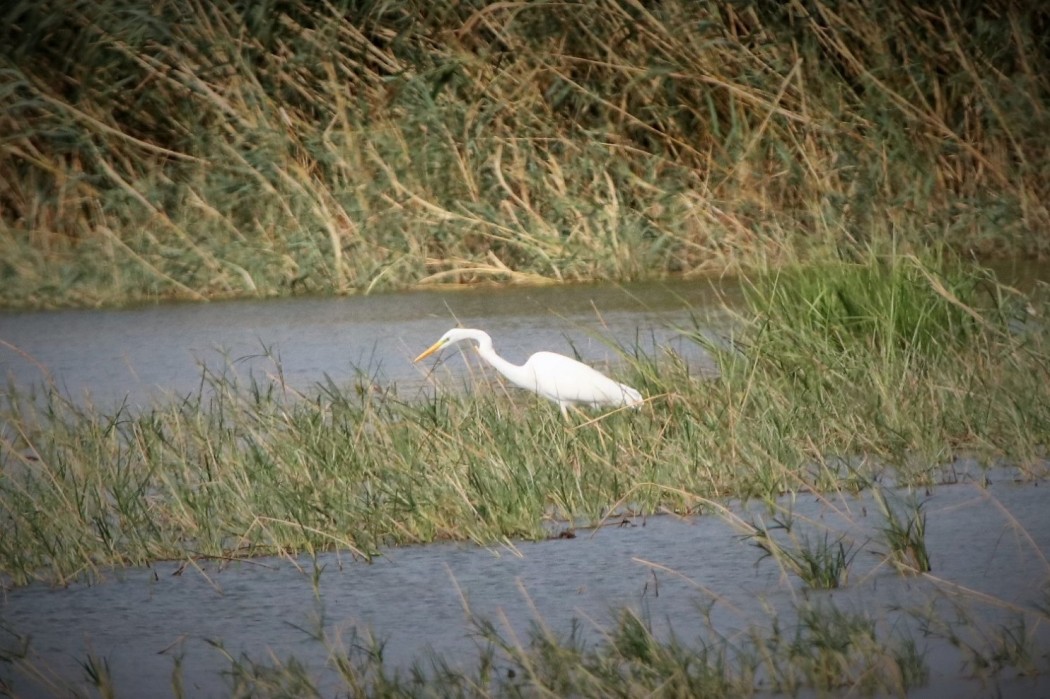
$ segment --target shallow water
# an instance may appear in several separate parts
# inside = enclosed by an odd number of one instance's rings
[[[774,612],[789,626],[793,605],[804,599],[825,600],[878,617],[884,634],[893,629],[913,634],[931,665],[930,684],[912,696],[1049,696],[1047,680],[1003,677],[973,681],[959,651],[940,638],[924,637],[905,610],[957,600],[985,624],[1005,624],[1047,598],[1042,587],[1050,583],[1050,514],[1044,484],[1016,484],[1005,471],[986,489],[970,483],[935,488],[928,502],[928,538],[934,569],[929,577],[902,577],[871,553],[880,521],[869,497],[823,502],[799,495],[793,513],[833,533],[848,533],[859,545],[848,586],[832,592],[811,592],[747,542],[731,524],[715,513],[689,519],[659,517],[583,532],[576,538],[486,550],[462,544],[393,549],[370,565],[336,553],[298,561],[263,559],[225,564],[206,562],[177,576],[174,563],[116,572],[103,584],[54,589],[38,585],[7,591],[0,607],[0,690],[27,697],[67,695],[69,685],[87,692],[82,662],[90,654],[106,659],[122,696],[169,696],[174,659],[180,657],[188,696],[223,696],[229,661],[207,640],[220,641],[235,658],[243,653],[257,661],[296,656],[322,676],[329,651],[312,633],[350,645],[357,634],[383,638],[387,663],[403,668],[433,649],[455,665],[471,667],[478,657],[471,614],[490,619],[504,632],[525,640],[530,621],[541,620],[562,635],[576,618],[595,642],[622,606],[640,610],[662,634],[671,627],[686,641],[705,634],[698,607],[712,604],[711,620],[719,634],[734,634],[752,624],[767,627]],[[539,348],[573,353],[597,364],[616,360],[607,342],[676,349],[702,369],[706,360],[693,343],[679,341],[673,326],[687,325],[696,314],[707,332],[728,323],[710,283],[703,281],[664,284],[473,290],[337,299],[297,299],[129,309],[0,315],[0,371],[20,390],[29,390],[48,375],[67,394],[107,407],[126,399],[135,406],[199,390],[202,368],[282,376],[292,388],[305,389],[328,376],[343,387],[358,373],[405,393],[423,388],[434,362],[414,366],[410,360],[454,324],[481,327],[493,334],[498,351],[517,363]],[[1029,628],[1040,666],[1047,669],[1048,630],[1029,613]],[[32,678],[15,650],[30,635],[30,663],[55,683],[51,688]],[[464,374],[467,356],[448,351],[437,373]],[[761,507],[735,508],[745,518],[768,517]],[[735,295],[731,284],[718,292]]]
[[[608,343],[651,350],[673,348],[702,368],[710,364],[694,343],[679,341],[675,325],[716,330],[729,324],[722,304],[735,305],[741,297],[737,281],[702,278],[621,285],[603,284],[447,289],[339,298],[296,298],[150,306],[111,310],[72,310],[37,312],[0,312],[0,378],[22,392],[49,380],[68,396],[109,409],[125,399],[132,405],[145,405],[165,397],[190,395],[200,389],[203,367],[218,372],[231,368],[240,375],[281,376],[291,388],[303,390],[328,376],[341,385],[362,374],[382,385],[395,384],[404,392],[422,385],[433,362],[414,366],[410,360],[452,326],[478,327],[492,333],[497,351],[519,364],[539,349],[578,354],[587,361],[600,364],[615,358]],[[991,265],[1001,279],[1026,291],[1050,280],[1050,264],[1007,259]],[[464,364],[449,351],[444,366],[459,374]]]
[[[830,592],[809,591],[751,545],[727,519],[715,513],[686,519],[663,516],[578,533],[578,537],[490,550],[464,545],[436,545],[391,550],[371,564],[333,553],[316,558],[321,571],[315,591],[312,561],[264,559],[221,565],[206,562],[177,576],[173,563],[121,572],[103,584],[54,589],[36,585],[7,592],[0,615],[6,632],[32,635],[30,660],[59,684],[84,684],[81,662],[90,653],[107,659],[117,689],[129,696],[169,696],[175,654],[180,656],[187,689],[194,697],[224,694],[222,672],[231,666],[207,640],[220,641],[235,658],[243,653],[257,661],[295,656],[323,678],[328,649],[311,635],[320,632],[345,648],[371,633],[384,641],[387,666],[403,668],[434,650],[455,667],[471,668],[477,660],[477,640],[469,615],[489,619],[505,634],[525,641],[530,621],[540,621],[563,636],[577,618],[589,640],[598,641],[620,607],[639,609],[662,635],[672,627],[681,640],[707,637],[698,608],[711,604],[711,622],[720,634],[733,635],[753,624],[767,628],[774,613],[790,631],[793,603],[823,601],[879,619],[879,633],[909,633],[924,651],[931,670],[929,684],[912,696],[1046,696],[1050,683],[1041,678],[994,677],[968,680],[963,656],[940,637],[924,637],[906,611],[934,603],[951,619],[947,604],[953,601],[992,631],[1027,612],[1032,648],[1045,671],[1050,630],[1035,622],[1034,605],[1047,602],[1045,587],[1050,581],[1050,513],[1043,483],[1015,483],[1004,470],[986,487],[973,483],[937,486],[927,498],[927,541],[934,571],[926,577],[903,576],[880,562],[877,508],[868,496],[823,502],[810,495],[780,502],[816,533],[846,534],[858,547],[847,586]],[[18,697],[51,696],[40,684],[26,677],[24,666],[0,664],[0,676]],[[763,506],[734,507],[734,513],[752,521],[770,516]],[[976,627],[962,625],[964,635]]]
[[[126,399],[133,405],[144,405],[171,394],[186,396],[200,389],[203,366],[218,373],[230,367],[241,377],[281,375],[289,387],[302,391],[328,376],[341,386],[360,374],[382,385],[396,384],[403,393],[419,387],[435,361],[415,366],[411,360],[449,328],[460,325],[488,330],[499,353],[518,364],[540,349],[578,354],[587,361],[600,364],[615,358],[610,343],[652,351],[658,346],[679,349],[697,363],[704,361],[694,343],[679,343],[673,324],[692,326],[691,315],[700,315],[706,328],[721,321],[721,294],[733,298],[737,292],[734,284],[698,280],[639,284],[474,289],[334,298],[308,298],[169,305],[118,310],[84,310],[0,314],[0,375],[23,392],[49,379],[74,400],[89,400],[107,409]],[[443,365],[460,373],[465,363],[448,350]]]

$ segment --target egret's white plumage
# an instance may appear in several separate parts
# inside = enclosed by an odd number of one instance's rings
[[[465,340],[476,341],[479,355],[515,385],[532,391],[559,404],[563,415],[567,415],[568,407],[574,405],[593,407],[609,406],[614,407],[639,405],[643,399],[637,390],[613,380],[589,366],[569,357],[547,351],[534,353],[521,367],[502,358],[494,351],[491,337],[482,330],[454,328],[450,330],[413,361],[418,362],[449,345]]]

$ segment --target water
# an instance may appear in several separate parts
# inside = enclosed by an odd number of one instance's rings
[[[370,632],[386,642],[386,660],[403,668],[433,649],[460,668],[476,663],[478,642],[470,615],[488,618],[505,634],[525,640],[530,622],[541,621],[562,635],[577,618],[590,640],[598,641],[621,607],[637,609],[663,634],[671,627],[686,641],[705,634],[698,607],[711,604],[711,620],[719,633],[732,634],[753,624],[768,627],[773,612],[790,628],[793,604],[821,599],[880,618],[880,629],[913,633],[931,665],[931,684],[913,696],[1047,696],[1047,682],[1005,677],[982,683],[966,678],[962,655],[940,637],[924,637],[906,610],[958,602],[984,624],[1010,624],[1017,614],[1027,613],[1037,660],[1046,666],[1047,631],[1030,612],[1035,604],[1047,602],[1043,586],[1050,582],[1050,512],[1042,484],[1014,484],[1005,471],[986,489],[970,483],[935,488],[928,505],[928,539],[934,567],[931,577],[905,577],[878,563],[875,506],[868,497],[823,502],[801,495],[792,504],[795,514],[836,535],[845,532],[860,545],[848,586],[830,593],[808,591],[754,548],[726,519],[713,514],[689,519],[658,517],[581,533],[578,539],[516,544],[489,550],[466,545],[439,545],[389,550],[371,565],[336,552],[310,560],[259,559],[226,564],[206,561],[179,574],[175,563],[115,572],[102,584],[55,589],[37,585],[7,591],[0,607],[0,690],[19,696],[68,696],[70,687],[87,693],[82,663],[90,654],[107,660],[119,692],[128,696],[170,696],[172,668],[179,657],[189,696],[223,696],[229,661],[207,641],[219,641],[235,658],[243,653],[257,661],[296,656],[322,677],[329,651],[314,635],[347,645]],[[281,375],[291,387],[305,389],[328,376],[343,386],[360,371],[379,383],[422,387],[434,362],[414,366],[410,359],[457,323],[489,330],[503,355],[518,363],[538,349],[574,352],[597,365],[614,359],[608,340],[654,351],[671,346],[702,366],[706,359],[691,342],[680,342],[673,327],[699,317],[704,329],[725,327],[717,293],[737,293],[702,281],[616,287],[592,286],[409,293],[344,299],[307,299],[0,315],[0,370],[18,390],[30,390],[47,377],[72,397],[105,406],[125,401],[141,406],[199,390],[202,367]],[[30,661],[46,680],[35,679],[15,651],[25,636],[30,636]],[[458,374],[467,366],[458,352],[448,352],[441,367]],[[745,518],[766,516],[758,507],[735,508]]]
[[[963,656],[940,637],[923,637],[907,610],[937,604],[948,619],[947,603],[956,604],[990,629],[1011,625],[1027,609],[1032,647],[1045,654],[1050,630],[1034,622],[1033,605],[1046,602],[1044,587],[1050,579],[1050,508],[1045,507],[1045,485],[1013,483],[1005,470],[987,488],[971,482],[937,487],[927,499],[927,541],[934,569],[929,577],[906,577],[879,563],[876,506],[868,496],[827,501],[804,495],[779,503],[818,533],[845,534],[860,547],[847,586],[831,592],[809,591],[748,542],[729,520],[714,514],[685,519],[662,516],[580,532],[576,539],[521,544],[488,550],[466,545],[435,545],[391,550],[371,564],[335,552],[317,557],[317,588],[312,560],[259,559],[228,564],[204,563],[177,576],[174,563],[120,572],[103,584],[54,589],[36,585],[7,592],[1,615],[4,629],[31,636],[31,661],[57,684],[86,687],[80,662],[90,654],[107,659],[117,689],[129,696],[169,696],[174,656],[179,656],[191,696],[222,696],[229,663],[207,640],[219,641],[234,658],[244,654],[257,661],[296,657],[323,679],[329,650],[314,636],[321,634],[343,649],[371,634],[385,641],[387,666],[405,668],[435,651],[461,669],[476,663],[479,644],[470,615],[491,620],[505,637],[526,640],[530,622],[540,621],[563,637],[577,618],[587,639],[597,642],[620,608],[628,607],[646,616],[661,636],[673,628],[680,639],[711,638],[697,609],[711,604],[710,620],[720,634],[731,635],[753,624],[768,628],[773,613],[790,634],[793,604],[823,601],[879,619],[879,633],[909,632],[924,651],[931,670],[929,685],[913,696],[1045,696],[1050,687],[1046,681],[1006,676],[980,682],[963,678]],[[20,697],[51,696],[49,691],[9,665],[0,664],[0,678]],[[770,516],[762,506],[732,508],[747,521]],[[960,631],[964,636],[977,627],[965,623]]]
[[[172,305],[115,310],[87,310],[0,314],[0,374],[22,392],[51,380],[71,398],[109,408],[126,399],[133,406],[197,392],[204,367],[217,372],[232,367],[239,375],[280,376],[293,389],[304,390],[328,376],[343,385],[360,373],[382,384],[396,384],[403,392],[421,384],[434,362],[414,366],[411,359],[456,324],[484,329],[493,336],[498,353],[519,364],[538,349],[580,354],[587,362],[601,364],[614,358],[608,342],[631,346],[676,348],[703,364],[695,344],[678,342],[672,324],[691,324],[691,315],[698,314],[715,324],[721,312],[717,294],[736,294],[735,287],[697,280],[623,286],[589,285],[530,288],[498,288],[337,298],[315,298]],[[458,372],[464,365],[451,350],[443,363]]]
[[[328,376],[342,385],[361,372],[383,384],[395,384],[407,390],[422,383],[431,365],[414,366],[410,360],[452,326],[479,327],[493,335],[497,351],[518,364],[539,349],[579,354],[587,361],[601,364],[613,357],[606,341],[633,346],[636,342],[649,352],[660,346],[677,350],[702,368],[707,362],[694,343],[680,343],[671,325],[691,326],[695,315],[707,330],[727,324],[721,301],[736,304],[740,294],[735,282],[701,279],[625,285],[586,285],[521,288],[476,288],[335,298],[308,298],[153,306],[116,310],[77,310],[0,314],[0,376],[22,391],[52,380],[68,396],[107,408],[126,400],[134,406],[198,391],[204,366],[218,372],[231,362],[240,374],[276,375],[275,357],[287,384],[301,391]],[[1050,279],[1050,265],[1006,260],[994,266],[999,276],[1025,290]],[[463,361],[447,358],[444,365],[458,372]]]

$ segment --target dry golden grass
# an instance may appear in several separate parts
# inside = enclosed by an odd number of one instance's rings
[[[651,6],[625,0],[530,5],[471,3],[359,3],[351,10],[334,5],[282,5],[261,16],[234,2],[156,2],[147,10],[120,0],[68,6],[47,0],[12,4],[0,35],[0,67],[7,78],[0,93],[0,260],[4,306],[97,305],[143,298],[202,298],[366,291],[440,282],[625,279],[826,259],[849,249],[889,241],[914,249],[933,244],[982,253],[1045,253],[1047,184],[1048,78],[1045,15],[1033,6],[998,1],[973,10],[916,8],[910,2],[764,5],[673,1]]]

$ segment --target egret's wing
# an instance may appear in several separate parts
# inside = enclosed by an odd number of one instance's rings
[[[567,356],[549,352],[541,352],[533,355],[526,364],[533,374],[536,392],[552,400],[595,405],[614,405],[633,404],[641,400],[640,394],[633,389],[617,382],[591,367]]]

